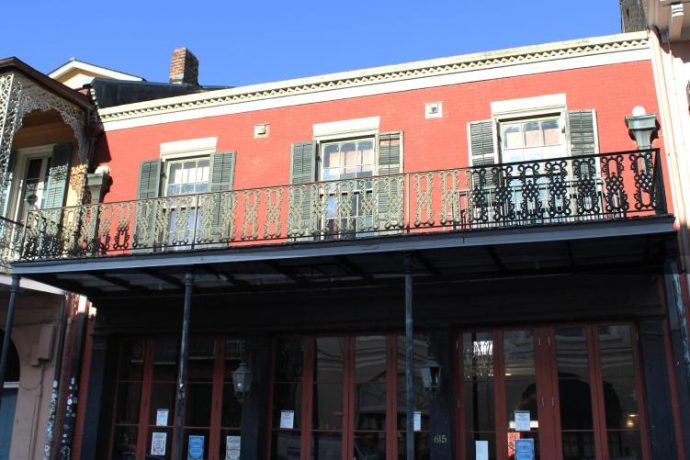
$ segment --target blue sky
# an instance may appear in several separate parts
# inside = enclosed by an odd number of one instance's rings
[[[199,0],[156,2],[124,0],[87,2],[6,1],[3,7],[3,38],[0,42],[0,57],[16,56],[41,71],[49,72],[72,57],[142,76],[150,81],[167,81],[170,57],[174,47],[187,46],[200,59],[200,83],[210,85],[242,85],[440,57],[555,41],[616,33],[620,31],[618,0],[547,1],[543,0],[350,0],[346,2],[329,0],[229,0],[213,2]]]

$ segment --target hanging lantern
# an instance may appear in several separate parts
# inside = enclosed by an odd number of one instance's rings
[[[441,381],[441,374],[442,370],[439,364],[433,356],[429,356],[424,366],[420,368],[423,386],[426,391],[432,394],[436,394],[440,391]]]
[[[252,373],[244,361],[242,361],[236,370],[232,374],[233,383],[235,395],[241,403],[250,391],[252,380]]]

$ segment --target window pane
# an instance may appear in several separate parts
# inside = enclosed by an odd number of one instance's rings
[[[642,451],[639,431],[607,431],[608,441],[610,460],[642,460]]]
[[[536,121],[532,121],[524,123],[525,143],[525,147],[529,148],[532,147],[538,147],[542,146],[542,139],[541,126],[540,122]]]
[[[154,381],[175,381],[177,376],[177,364],[178,348],[176,340],[157,340],[155,344],[153,378]]]
[[[279,431],[281,432],[274,432],[274,435],[272,445],[272,451],[271,460],[295,460],[300,458],[300,432]]]
[[[188,382],[212,382],[215,363],[215,340],[206,338],[192,338],[189,343],[188,378]]]
[[[174,414],[176,395],[176,383],[154,383],[151,388],[151,398],[148,421],[149,425],[157,425],[157,415],[159,410],[167,410],[167,426],[172,426]]]
[[[143,366],[145,342],[142,340],[125,340],[122,344],[122,349],[120,369],[120,380],[137,381],[141,381],[143,377]]]
[[[185,426],[196,427],[206,427],[210,426],[210,418],[212,402],[212,384],[191,384],[187,386],[187,397],[185,405]]]
[[[559,145],[561,142],[560,136],[561,132],[560,126],[559,119],[551,119],[542,121],[542,127],[544,139],[544,145],[550,146],[551,145]]]
[[[312,433],[312,452],[313,450],[312,458],[315,460],[340,460],[341,458],[342,441],[340,433],[321,433]]]
[[[365,384],[357,384],[355,398],[355,430],[385,430],[386,410],[386,387],[385,383],[369,383]]]
[[[294,411],[294,422],[293,429],[299,429],[301,420],[302,392],[302,384],[293,383],[289,384],[274,384],[273,419],[274,428],[280,428],[281,414],[282,411]]]
[[[381,432],[376,432],[374,433],[356,433],[354,439],[354,454],[356,460],[362,460],[385,459],[385,433]]]
[[[343,379],[343,367],[345,347],[345,338],[341,337],[321,337],[316,339],[316,360],[315,364],[314,381],[319,382],[342,383]]]
[[[591,400],[591,392],[589,380],[589,363],[586,336],[584,328],[564,328],[556,330],[555,334],[556,346],[556,355],[558,370],[559,393],[561,413],[561,429],[566,430],[593,430],[593,424]]]
[[[115,423],[118,424],[137,424],[139,419],[139,415],[141,395],[141,383],[120,383],[119,387]]]
[[[521,330],[519,331],[506,331],[504,335],[505,371],[506,377],[531,376],[535,375],[534,356],[534,345],[532,332],[527,330]]]
[[[226,428],[240,428],[241,424],[242,406],[235,396],[234,387],[232,384],[225,384],[223,388],[223,404],[221,425]]]
[[[136,447],[138,434],[138,430],[136,426],[116,427],[114,434],[113,451],[112,460],[136,460]]]
[[[386,367],[386,338],[382,336],[372,336],[370,337],[357,337],[355,345],[355,382],[362,382],[385,381],[386,377],[385,373]]]
[[[277,345],[276,360],[276,381],[283,382],[297,382],[302,381],[303,369],[303,343],[301,338],[286,338],[280,340]]]
[[[495,431],[495,408],[494,383],[490,381],[467,382],[467,380],[464,385],[463,397],[464,401],[465,418],[468,431],[482,431],[491,432]]]
[[[327,384],[314,384],[313,409],[313,428],[321,430],[340,430],[342,427],[342,414],[343,388],[342,383],[331,383]]]
[[[505,149],[515,149],[523,147],[523,138],[520,123],[514,123],[512,124],[501,124],[501,135],[503,147]]]

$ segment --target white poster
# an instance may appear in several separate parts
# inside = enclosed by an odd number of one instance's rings
[[[152,432],[151,450],[149,454],[159,456],[166,456],[167,432]]]
[[[519,432],[526,432],[530,431],[531,427],[530,412],[528,411],[514,411],[515,430]]]
[[[156,426],[167,426],[168,424],[169,409],[157,409],[156,414]]]
[[[421,431],[421,415],[422,415],[420,411],[416,411],[414,412],[413,423],[413,427],[415,432],[417,432]]]
[[[282,429],[294,429],[294,410],[281,410],[280,427]]]
[[[475,460],[489,460],[489,442],[486,440],[476,440],[475,443]]]
[[[239,460],[240,458],[241,436],[226,436],[226,453],[225,460]]]

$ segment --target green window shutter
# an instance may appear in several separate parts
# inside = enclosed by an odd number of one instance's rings
[[[570,137],[570,152],[571,156],[592,155],[597,153],[597,149],[595,141],[595,119],[593,110],[568,111],[568,129]]]
[[[217,243],[226,242],[233,227],[233,223],[227,221],[235,218],[234,213],[234,198],[232,194],[218,193],[233,190],[236,151],[220,152],[212,154],[210,158],[211,169],[209,189],[212,194],[199,199],[204,200],[209,200],[210,208],[212,213],[211,222],[210,235],[207,235],[203,227],[205,220],[202,213],[209,212],[207,208],[200,203],[200,211],[202,215],[202,228],[198,230],[202,237],[202,242],[207,243]]]
[[[211,167],[210,176],[210,186],[209,188],[211,192],[219,192],[232,190],[233,186],[235,163],[236,152],[233,151],[229,152],[220,152],[212,154],[210,160]]]
[[[315,198],[316,189],[310,185],[298,186],[302,184],[308,184],[316,180],[316,141],[311,141],[295,143],[291,147],[290,180],[291,184],[289,198],[290,202],[288,220],[288,237],[309,236],[316,233],[318,228],[316,220],[313,215],[313,202]]]
[[[495,149],[493,125],[493,120],[484,121],[470,122],[468,130],[469,131],[470,157],[472,166],[483,166],[495,164]]]
[[[376,230],[394,229],[402,226],[403,212],[403,183],[399,176],[386,179],[380,177],[376,187],[378,210],[378,219],[374,226]],[[378,172],[379,176],[401,173],[402,165],[402,132],[380,133],[379,139]]]
[[[137,199],[155,198],[159,196],[162,164],[160,160],[152,160],[148,161],[143,161],[140,165],[140,170],[137,193]]]
[[[148,160],[140,163],[140,169],[137,193],[137,200],[145,200],[136,203],[136,217],[132,242],[133,248],[152,248],[156,240],[156,217],[157,205],[156,200],[148,200],[159,196],[162,164],[161,160]]]
[[[379,175],[394,174],[401,172],[401,156],[402,136],[402,132],[395,132],[391,133],[380,134],[379,139],[379,156],[378,171]]]
[[[47,209],[63,207],[65,202],[68,179],[69,179],[69,171],[72,153],[72,148],[71,144],[58,144],[53,149],[48,176],[45,197],[42,206],[43,209]]]

